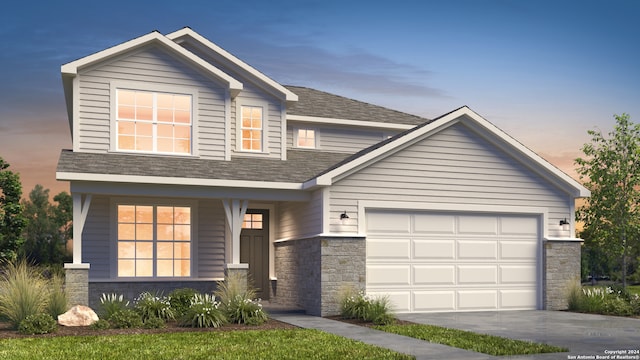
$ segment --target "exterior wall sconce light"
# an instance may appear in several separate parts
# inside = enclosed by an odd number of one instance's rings
[[[560,220],[559,224],[562,228],[562,230],[566,231],[570,230],[570,224],[565,217],[564,219]]]
[[[346,210],[340,215],[340,218],[341,222],[345,223],[348,218],[349,220],[349,217],[346,212]]]

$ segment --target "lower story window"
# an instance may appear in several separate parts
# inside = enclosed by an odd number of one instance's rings
[[[118,277],[189,277],[191,266],[191,208],[182,206],[134,205],[118,205],[117,254]]]

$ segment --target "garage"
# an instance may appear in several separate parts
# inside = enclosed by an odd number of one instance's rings
[[[540,221],[539,216],[485,213],[400,211],[396,210],[366,210],[366,284],[367,294],[388,294],[396,312],[484,311],[538,309],[538,266],[540,235]]]

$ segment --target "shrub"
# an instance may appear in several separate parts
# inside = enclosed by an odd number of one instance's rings
[[[28,315],[25,319],[21,321],[18,327],[18,332],[22,334],[30,335],[51,333],[57,331],[57,323],[55,319],[50,315],[45,313],[40,313],[38,314]]]
[[[102,330],[111,328],[111,325],[109,321],[105,319],[99,319],[99,320],[90,325],[90,328],[94,330]]]
[[[228,321],[232,323],[251,325],[259,325],[264,323],[269,317],[262,307],[260,299],[256,299],[256,291],[240,274],[233,274],[226,277],[224,281],[218,283],[218,287],[214,295],[220,298],[222,309]]]
[[[35,267],[29,266],[26,261],[22,260],[14,263],[8,263],[0,276],[0,313],[11,323],[14,328],[18,327],[20,323],[30,315],[34,315],[45,312],[47,304],[49,300],[47,282],[40,274]]]
[[[110,324],[115,328],[123,329],[124,328],[138,328],[142,327],[143,323],[141,316],[135,311],[131,309],[124,309],[116,312],[112,314],[109,320]]]
[[[168,296],[170,304],[176,318],[180,318],[184,315],[191,305],[191,301],[194,295],[198,293],[196,290],[189,288],[180,288],[172,291]]]
[[[625,316],[640,315],[640,297],[631,294],[621,287],[609,287],[605,288],[599,287],[589,287],[581,288],[579,284],[569,289],[569,310],[573,311],[608,315]]]
[[[101,296],[100,301],[99,311],[100,317],[108,321],[114,313],[124,310],[129,306],[129,301],[124,300],[122,293],[119,295],[114,293],[108,294],[103,293]]]
[[[143,324],[143,328],[148,329],[165,328],[166,324],[164,320],[160,318],[156,317],[151,317],[147,319],[146,319]]]
[[[190,306],[180,320],[180,325],[200,328],[213,327],[218,327],[226,323],[226,319],[222,311],[221,311],[219,302],[215,301],[215,297],[209,294],[195,294],[190,301]]]
[[[154,317],[160,318],[166,320],[175,318],[174,313],[168,298],[158,295],[154,295],[148,292],[143,292],[135,301],[135,309],[141,316],[143,320],[145,320]]]
[[[357,292],[352,289],[345,290],[340,298],[340,312],[342,317],[346,319],[358,319],[363,321],[372,322],[378,325],[386,325],[394,322],[395,318],[391,310],[391,305],[388,297],[373,297],[366,295],[363,291]]]
[[[49,281],[49,300],[46,307],[46,312],[50,315],[55,319],[56,319],[58,315],[65,313],[69,308],[68,296],[64,288],[64,277],[56,273],[54,273]]]

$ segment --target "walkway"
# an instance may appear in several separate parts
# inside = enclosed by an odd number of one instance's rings
[[[582,355],[586,359],[609,355],[608,351],[640,350],[640,319],[635,319],[552,311],[510,311],[506,312],[399,314],[399,319],[420,323],[436,325],[523,340],[546,343],[570,348],[570,353],[541,354],[512,357],[508,359],[569,359],[574,356]],[[414,356],[418,359],[502,359],[506,357],[496,357],[423,341],[329,319],[295,313],[272,314],[272,318],[303,328],[317,329],[347,338],[382,347]],[[638,356],[630,359],[640,359],[640,354],[634,354]]]

